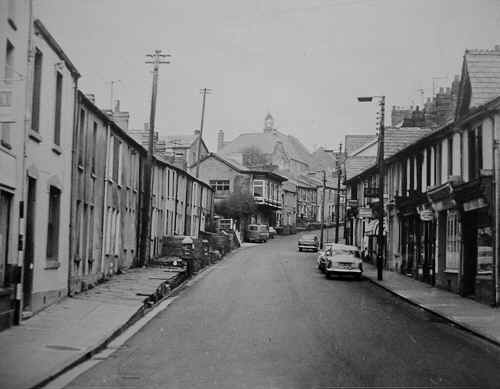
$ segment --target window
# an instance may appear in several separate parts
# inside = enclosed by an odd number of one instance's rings
[[[84,149],[85,131],[85,112],[82,108],[80,111],[79,129],[78,146],[78,161],[79,165],[83,166]]]
[[[447,160],[448,176],[452,176],[453,174],[453,136],[449,138],[448,137],[447,142],[448,147]]]
[[[479,177],[482,166],[482,127],[480,126],[468,132],[468,145],[469,175],[469,179],[472,180]]]
[[[63,75],[59,72],[57,72],[56,77],[56,90],[55,111],[54,134],[54,142],[56,145],[60,145],[61,123],[61,115],[62,95]]]
[[[5,274],[6,268],[8,261],[9,241],[10,235],[10,216],[12,195],[10,193],[0,190],[0,287],[3,287],[5,282]]]
[[[458,211],[454,210],[447,210],[446,235],[446,271],[452,271],[454,272],[459,270],[459,266],[461,247],[461,227],[459,219]]]
[[[37,132],[39,131],[40,113],[41,86],[42,76],[42,67],[43,55],[40,50],[36,49],[34,59],[34,67],[33,90],[32,102],[31,125],[31,129]]]
[[[58,255],[59,237],[60,208],[60,203],[61,191],[57,188],[51,185],[49,192],[48,224],[47,241],[47,259],[56,260]]]
[[[437,185],[441,184],[442,174],[442,143],[439,143],[435,148],[435,182]]]
[[[14,122],[0,122],[0,144],[6,148],[11,149],[10,139],[10,135],[11,129],[14,126]]]
[[[113,151],[113,160],[112,173],[112,177],[114,182],[117,182],[119,174],[119,160],[120,142],[116,139],[114,139],[114,141],[112,145]]]
[[[14,47],[11,43],[11,42],[7,40],[6,49],[6,54],[5,65],[4,76],[5,80],[10,80],[14,78]]]
[[[264,181],[262,180],[254,180],[253,185],[253,191],[254,197],[264,197]]]
[[[122,142],[118,142],[118,159],[117,163],[118,167],[117,166],[118,172],[117,181],[118,185],[122,185],[123,167],[122,161],[123,159],[123,154],[122,156],[123,150],[123,146]]]
[[[426,185],[428,188],[431,184],[431,149],[427,149],[426,152]]]
[[[92,173],[96,173],[96,156],[97,138],[97,134],[98,126],[97,122],[94,121],[93,128],[92,140],[91,157],[91,169]]]

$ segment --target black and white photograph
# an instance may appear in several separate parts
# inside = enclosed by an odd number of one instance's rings
[[[500,0],[0,0],[0,389],[500,389]]]

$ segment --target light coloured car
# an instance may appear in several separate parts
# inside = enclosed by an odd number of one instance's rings
[[[298,244],[299,251],[307,250],[311,250],[315,252],[317,252],[319,248],[319,241],[317,236],[312,234],[305,234],[300,237]]]
[[[325,271],[328,259],[327,252],[331,252],[328,250],[331,250],[332,246],[335,243],[328,242],[324,244],[324,249],[319,251],[319,254],[317,260],[317,266],[320,271],[324,273]]]
[[[358,247],[353,246],[333,243],[326,246],[326,249],[323,254],[318,257],[318,267],[320,262],[320,256],[323,262],[326,260],[324,264],[324,272],[327,278],[331,278],[334,274],[339,276],[348,275],[356,277],[357,279],[361,279],[363,271],[362,259],[360,259]]]

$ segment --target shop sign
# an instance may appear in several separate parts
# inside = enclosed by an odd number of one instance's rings
[[[352,208],[354,208],[358,207],[358,200],[349,200],[348,202],[348,206]]]
[[[425,206],[419,206],[418,208],[417,206],[417,211],[420,217],[421,221],[427,222],[428,221],[432,221],[434,218],[434,213],[432,209]]]
[[[359,208],[358,214],[359,218],[371,218],[373,217],[372,213],[372,209],[371,208],[363,207],[361,208]]]
[[[487,202],[484,198],[480,197],[481,198],[474,199],[463,203],[463,207],[465,212],[471,211],[482,208],[487,206]]]

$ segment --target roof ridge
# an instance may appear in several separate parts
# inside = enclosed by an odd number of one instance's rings
[[[493,54],[500,55],[500,50],[492,49],[466,49],[465,52],[465,54]]]

